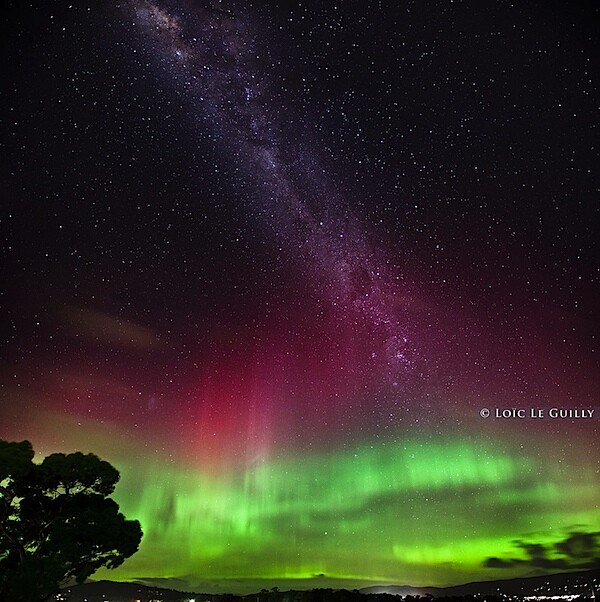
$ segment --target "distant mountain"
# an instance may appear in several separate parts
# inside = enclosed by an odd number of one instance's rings
[[[107,581],[90,582],[66,588],[62,592],[61,597],[53,597],[50,601],[83,602],[148,602],[152,600],[159,600],[163,602],[176,602],[187,601],[196,599],[196,594],[188,592],[183,592],[170,589],[152,587],[137,583],[127,583]],[[200,599],[204,602],[208,600],[212,601],[210,595],[204,596]]]
[[[600,568],[591,571],[527,577],[514,579],[470,583],[446,588],[387,585],[366,587],[347,595],[355,600],[380,595],[390,594],[403,597],[408,596],[457,597],[505,595],[520,598],[527,596],[541,595],[548,596],[570,594],[580,594],[586,597],[593,597],[592,590],[600,596]],[[326,602],[340,602],[342,590],[329,588],[299,591],[293,590],[288,592],[268,591],[247,595],[234,596],[230,594],[202,594],[149,586],[138,583],[120,583],[108,581],[99,581],[71,587],[64,590],[60,597],[56,597],[52,600],[70,602],[215,602],[232,602],[236,600],[247,602]]]
[[[444,588],[433,587],[389,586],[381,586],[369,587],[360,589],[361,593],[370,594],[386,593],[403,596],[410,595],[431,595],[435,597],[464,596],[486,596],[502,594],[514,596],[551,595],[557,595],[565,593],[565,588],[572,593],[578,592],[590,596],[592,585],[596,592],[600,592],[600,568],[589,571],[548,575],[539,575],[521,578],[481,582],[476,582]]]

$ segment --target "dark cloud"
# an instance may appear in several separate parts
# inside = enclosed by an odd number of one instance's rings
[[[600,532],[591,533],[573,532],[568,538],[561,542],[555,544],[556,550],[560,553],[574,559],[588,559],[598,554],[600,544],[598,539]]]
[[[521,541],[515,542],[516,547],[526,552],[527,558],[507,558],[489,557],[484,561],[484,566],[490,568],[512,568],[518,566],[546,569],[588,569],[600,567],[600,532],[591,532],[587,533],[576,531],[568,534],[564,539],[549,545],[535,542]]]
[[[543,544],[522,542],[518,545],[528,554],[529,558],[526,562],[530,565],[537,568],[552,569],[556,569],[569,568],[567,562],[563,558],[556,559],[548,557],[548,553],[551,552],[551,548],[549,549],[545,546]]]
[[[484,561],[484,566],[490,568],[511,568],[516,564],[524,561],[514,559],[505,560],[500,558],[494,557],[489,557]]]

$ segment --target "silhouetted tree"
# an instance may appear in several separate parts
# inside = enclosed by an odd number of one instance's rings
[[[116,502],[109,498],[119,478],[119,472],[108,463],[91,454],[74,453],[48,455],[39,465],[33,462],[34,452],[28,440],[16,444],[0,440],[0,602],[31,602],[44,601],[57,592],[61,585],[73,580],[80,583],[101,567],[114,568],[137,551],[142,535],[139,522],[125,519]]]

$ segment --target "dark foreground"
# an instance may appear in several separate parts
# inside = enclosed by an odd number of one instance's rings
[[[54,597],[52,601],[77,602],[398,602],[399,597],[408,602],[436,598],[436,602],[453,601],[517,602],[574,601],[583,602],[587,600],[600,602],[600,568],[590,571],[531,577],[527,578],[473,583],[447,588],[396,586],[380,586],[350,591],[342,589],[317,589],[302,591],[293,590],[280,592],[276,587],[248,595],[220,594],[201,594],[154,587],[139,583],[93,582],[65,589],[61,595]]]

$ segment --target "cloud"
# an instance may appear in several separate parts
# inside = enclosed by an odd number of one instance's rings
[[[563,539],[550,544],[525,541],[515,541],[516,548],[525,552],[527,558],[508,558],[488,557],[484,562],[484,566],[488,568],[512,568],[518,566],[540,569],[588,569],[600,567],[600,532],[590,532],[572,531]]]
[[[157,345],[158,339],[156,333],[146,327],[110,314],[95,310],[80,308],[71,308],[62,316],[68,327],[76,336],[99,343],[117,347],[144,350]]]
[[[555,544],[556,550],[560,553],[575,559],[586,559],[597,555],[599,546],[598,537],[600,533],[591,533],[573,532],[568,538],[561,542]]]
[[[524,561],[516,559],[503,560],[503,559],[495,557],[489,557],[484,561],[484,566],[490,568],[510,568],[520,563],[524,562]]]

